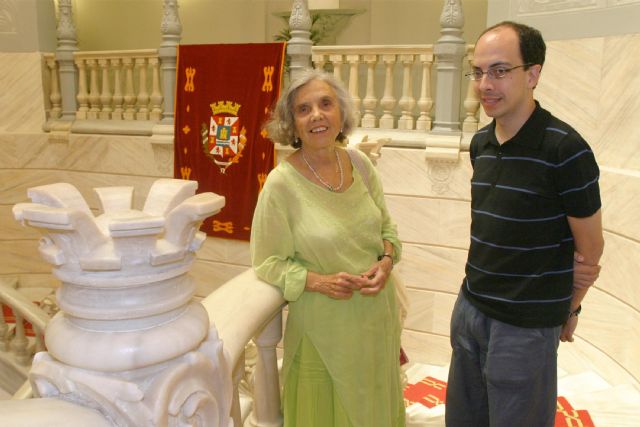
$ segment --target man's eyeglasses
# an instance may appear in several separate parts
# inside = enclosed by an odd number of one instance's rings
[[[515,66],[510,68],[502,66],[498,66],[490,68],[486,71],[482,71],[481,69],[476,69],[464,75],[470,80],[475,81],[480,81],[485,73],[490,80],[494,80],[504,78],[506,74],[515,69],[530,66],[535,64],[527,63],[521,65]]]

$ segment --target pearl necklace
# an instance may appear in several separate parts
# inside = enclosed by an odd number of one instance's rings
[[[313,174],[318,180],[321,183],[328,189],[333,192],[339,191],[342,187],[344,182],[344,178],[343,169],[338,155],[337,150],[334,150],[335,155],[338,166],[340,177],[340,181],[338,186],[334,187],[323,179],[311,165],[305,156],[303,151],[301,150],[302,157],[307,166]]]

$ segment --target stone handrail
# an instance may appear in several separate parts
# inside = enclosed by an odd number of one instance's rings
[[[14,427],[53,426],[80,427],[92,426],[93,427],[111,427],[114,425],[107,418],[97,411],[88,407],[82,406],[76,403],[54,398],[40,398],[36,399],[16,400],[0,400],[0,413],[2,413],[2,420],[1,425]]]
[[[209,316],[211,326],[215,326],[223,343],[228,366],[234,366],[234,404],[232,408],[232,416],[236,425],[241,425],[238,401],[238,380],[244,368],[244,351],[248,342],[253,339],[258,349],[258,358],[255,368],[253,384],[253,411],[249,422],[251,426],[271,426],[282,425],[276,351],[275,349],[282,336],[282,322],[281,309],[285,302],[280,292],[274,287],[258,279],[253,270],[249,269],[229,281],[205,298],[202,302]]]

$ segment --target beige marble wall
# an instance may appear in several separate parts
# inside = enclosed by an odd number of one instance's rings
[[[560,345],[560,366],[569,373],[594,368],[612,383],[637,382],[640,377],[640,297],[634,278],[640,276],[640,224],[635,218],[640,209],[640,111],[638,97],[640,93],[640,35],[550,42],[548,59],[536,96],[544,106],[576,127],[594,148],[601,167],[601,181],[606,245],[601,278],[587,296],[575,343]],[[469,182],[471,170],[466,152],[456,164],[426,162],[421,149],[385,148],[377,166],[383,180],[389,208],[398,225],[404,245],[404,260],[397,266],[407,284],[411,305],[403,336],[403,344],[413,361],[446,365],[450,355],[448,332],[450,313],[463,277],[469,234]],[[27,187],[59,181],[71,182],[85,194],[92,208],[98,209],[97,198],[91,194],[91,187],[107,185],[134,185],[137,195],[144,195],[154,179],[172,174],[172,158],[170,148],[154,145],[149,138],[71,135],[68,141],[52,140],[29,123],[25,132],[12,132],[22,124],[12,113],[0,118],[0,276],[18,276],[23,286],[51,286],[50,267],[42,262],[37,252],[37,235],[15,223],[11,214],[11,205],[26,200]],[[248,244],[241,242],[209,238],[200,253],[192,273],[198,282],[198,296],[206,295],[226,280],[247,268],[249,264]],[[0,64],[0,71],[15,81],[9,69]],[[32,96],[25,90],[25,103],[33,106]],[[25,58],[4,56],[5,60],[17,62]],[[24,74],[31,68],[18,66],[14,67]],[[20,101],[21,92],[17,89],[14,96]],[[139,207],[143,200],[136,198],[135,202]],[[36,78],[25,74],[25,80]]]

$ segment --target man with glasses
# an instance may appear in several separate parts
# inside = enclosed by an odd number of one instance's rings
[[[560,341],[572,341],[584,296],[597,277],[603,245],[598,179],[599,171],[592,150],[575,130],[543,109],[533,96],[545,58],[545,44],[539,30],[513,22],[504,22],[485,30],[476,43],[471,71],[468,75],[486,113],[494,121],[473,135],[470,151],[473,173],[471,184],[471,238],[465,277],[452,314],[451,327],[452,354],[446,400],[446,423],[448,427],[518,426],[553,427],[556,409],[557,381],[557,348]]]

